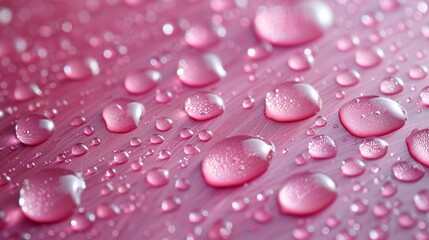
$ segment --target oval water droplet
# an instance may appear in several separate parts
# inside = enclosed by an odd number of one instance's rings
[[[310,85],[305,83],[299,83],[287,82],[277,86],[273,92],[267,92],[265,99],[265,116],[270,119],[281,122],[299,121],[313,116],[322,109],[322,101],[317,90]]]
[[[304,52],[295,52],[291,54],[288,58],[287,63],[290,69],[297,71],[304,71],[310,69],[311,67],[314,63],[314,58],[310,50],[304,50]]]
[[[341,106],[339,112],[339,117],[342,124],[350,133],[358,137],[373,137],[388,134],[397,130],[404,126],[407,119],[407,115],[405,109],[397,102],[387,98],[375,96],[366,96],[362,97],[356,98]]]
[[[67,77],[72,80],[80,80],[87,79],[91,76],[94,76],[99,74],[100,70],[97,60],[93,58],[87,57],[89,58],[81,59],[73,59],[67,62],[63,69],[64,72]]]
[[[429,212],[429,190],[425,190],[427,189],[423,190],[422,190],[415,194],[413,198],[414,204],[414,205],[419,211],[424,212]]]
[[[75,231],[84,231],[88,229],[94,224],[95,220],[95,215],[92,213],[87,212],[83,212],[77,214],[71,218],[70,223],[71,228]]]
[[[224,108],[225,108],[223,100],[220,96],[214,93],[206,92],[198,92],[193,95],[187,98],[185,105],[185,110],[188,115],[193,119],[202,121],[211,119],[216,117],[220,115],[224,112]]]
[[[358,159],[354,158],[348,158],[342,162],[341,169],[342,174],[348,177],[353,177],[358,176],[364,173],[365,171],[365,163]]]
[[[126,133],[136,129],[140,122],[142,117],[145,113],[145,109],[142,103],[136,102],[132,100],[123,98],[119,98],[114,100],[103,108],[102,117],[105,123],[108,130],[115,133]]]
[[[303,172],[291,176],[286,179],[285,183],[278,193],[278,204],[282,213],[302,216],[316,213],[324,209],[333,203],[337,196],[337,187],[334,181],[328,176],[322,173]]]
[[[20,191],[19,205],[26,216],[32,220],[37,222],[46,223],[59,221],[69,217],[80,203],[80,197],[82,192],[85,188],[85,183],[82,177],[69,170],[58,168],[54,169],[46,169],[41,171],[26,178],[24,181]]]
[[[411,79],[416,80],[421,80],[427,77],[428,72],[428,68],[426,66],[422,65],[412,65],[408,71],[408,75]]]
[[[424,87],[421,91],[419,96],[420,96],[421,103],[425,106],[429,106],[429,86]]]
[[[429,129],[418,129],[420,130],[415,130],[406,138],[406,142],[410,155],[414,158],[419,162],[426,166],[429,166]]]
[[[393,95],[402,92],[404,88],[404,83],[401,78],[397,77],[386,77],[380,82],[379,87],[380,92],[387,95]]]
[[[274,148],[273,144],[266,140],[257,137],[245,136],[236,136],[224,139],[212,147],[207,153],[202,162],[202,172],[205,179],[208,184],[215,187],[229,187],[241,185],[251,181],[263,174],[268,169],[269,163],[274,152]]]
[[[223,66],[222,62],[220,58],[214,54],[211,53],[199,54],[196,53],[192,55],[190,54],[185,56],[180,59],[178,64],[177,75],[183,84],[193,87],[200,87],[208,85],[217,82],[227,74]]]
[[[423,167],[413,161],[402,160],[395,162],[392,166],[392,170],[394,177],[398,180],[402,182],[413,182],[417,181],[423,177],[425,173],[425,171]]]
[[[333,23],[334,17],[331,8],[324,1],[318,0],[284,1],[277,0],[268,2],[257,9],[254,25],[255,33],[262,39],[276,45],[285,46],[289,46],[296,45],[315,40],[321,36],[330,28]]]
[[[359,72],[353,69],[344,70],[340,72],[336,75],[336,81],[340,86],[349,87],[347,86],[352,86],[358,84],[360,80],[360,76]]]
[[[369,68],[374,67],[381,63],[383,59],[384,55],[383,51],[380,48],[376,47],[371,47],[373,48],[365,47],[367,48],[362,48],[356,51],[355,54],[355,63],[361,67],[365,68]]]
[[[308,151],[310,156],[317,159],[327,159],[335,157],[337,153],[337,146],[333,139],[329,136],[325,135],[319,135],[314,137],[313,137],[308,144]]]
[[[42,116],[37,114],[31,114],[23,116],[19,119],[15,126],[15,130],[17,138],[23,143],[27,145],[37,145],[47,141],[52,134],[55,127],[53,121]]]
[[[378,138],[367,138],[359,145],[359,149],[360,153],[364,158],[369,159],[378,159],[382,157],[387,153],[388,149],[388,143],[382,139]]]
[[[146,177],[146,181],[153,187],[161,187],[166,185],[169,181],[169,171],[165,169],[161,168],[153,168],[147,173]]]
[[[125,88],[129,93],[134,94],[141,94],[146,93],[153,89],[161,79],[161,73],[155,70],[140,69],[132,72],[127,75],[124,81],[124,84]]]
[[[42,94],[42,92],[38,85],[34,83],[30,83],[28,84],[24,84],[16,87],[13,92],[15,100],[20,101],[25,101],[37,96],[41,96]]]
[[[186,31],[184,38],[186,43],[192,47],[199,49],[203,49],[212,46],[218,42],[222,36],[225,36],[226,32],[225,28],[221,26],[214,25],[207,23],[199,22],[191,25]]]

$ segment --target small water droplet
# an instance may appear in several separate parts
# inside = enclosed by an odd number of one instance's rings
[[[146,181],[153,187],[161,187],[166,185],[169,181],[169,171],[165,169],[159,168],[153,168],[147,173],[146,177]]]
[[[380,48],[376,47],[371,47],[373,48],[365,47],[367,48],[362,48],[356,51],[355,54],[355,60],[356,64],[360,66],[360,67],[369,68],[373,67],[381,63],[383,59],[384,55],[383,51]]]
[[[16,135],[19,140],[23,143],[27,145],[37,145],[47,141],[52,134],[55,126],[52,120],[50,120],[40,115],[36,114],[30,114],[24,116],[19,119],[15,127]]]
[[[108,130],[115,133],[126,133],[136,129],[140,122],[142,117],[145,113],[145,109],[142,103],[136,102],[132,100],[121,98],[119,98],[114,100],[103,108],[102,117],[105,123]]]
[[[321,159],[327,159],[335,157],[337,153],[337,146],[333,139],[329,136],[325,135],[320,135],[313,137],[308,144],[308,151],[310,156],[314,158]]]
[[[359,72],[353,69],[349,69],[338,72],[336,76],[336,81],[338,85],[346,87],[351,86],[358,84],[360,80],[360,76]]]
[[[380,82],[379,87],[380,92],[387,95],[393,95],[402,92],[404,88],[404,83],[402,79],[398,77],[386,77]]]
[[[129,93],[134,94],[141,94],[146,93],[153,89],[161,79],[161,73],[155,70],[140,69],[132,72],[127,75],[124,81],[124,84],[125,88]]]
[[[428,68],[426,66],[422,65],[414,65],[410,67],[408,71],[408,75],[411,79],[416,80],[421,80],[427,77],[428,72]]]
[[[223,100],[219,95],[213,93],[207,92],[198,92],[193,95],[187,98],[185,105],[185,110],[188,115],[193,119],[202,121],[211,119],[217,117],[223,113],[225,108]]]
[[[359,149],[360,153],[364,158],[369,159],[378,159],[382,157],[387,153],[388,149],[388,143],[382,139],[378,138],[367,138],[359,145]]]
[[[415,182],[422,178],[424,176],[425,172],[424,168],[420,165],[416,163],[413,161],[402,160],[396,162],[392,165],[392,169],[393,175],[396,179],[402,182]]]
[[[360,175],[364,173],[365,171],[365,163],[358,159],[354,158],[348,158],[342,162],[341,170],[342,174],[348,177],[355,177]]]

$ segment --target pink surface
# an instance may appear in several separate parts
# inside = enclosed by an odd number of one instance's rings
[[[429,201],[427,173],[429,141],[427,130],[411,133],[415,128],[428,129],[428,65],[429,7],[426,1],[404,0],[266,0],[82,0],[76,1],[46,0],[0,0],[0,239],[322,239],[429,239],[428,217]],[[241,147],[236,141],[231,156],[213,146],[226,138],[243,135],[261,139],[271,149]],[[214,151],[217,155],[210,160],[232,179],[212,178],[235,187],[216,188],[202,172],[202,160]],[[293,81],[301,82],[315,88],[310,91],[282,91],[278,99],[269,98],[280,84]],[[380,96],[376,103],[354,103],[340,122],[339,115],[340,106],[365,96]],[[277,107],[270,113],[279,116],[295,114],[294,121],[277,121],[266,112],[266,95]],[[297,179],[292,176],[310,176]]]

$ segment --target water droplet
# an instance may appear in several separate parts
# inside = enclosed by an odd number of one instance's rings
[[[392,166],[392,170],[394,177],[398,180],[402,182],[415,182],[422,178],[424,176],[425,172],[424,168],[420,165],[414,162],[415,161],[411,161],[401,160],[403,161],[399,161],[395,162]]]
[[[426,166],[429,166],[429,129],[421,129],[417,130],[414,130],[406,139],[408,150],[412,157],[416,159],[419,162]]]
[[[37,96],[41,96],[42,95],[42,91],[40,89],[37,84],[33,83],[28,83],[30,84],[25,84],[18,86],[14,89],[14,96],[15,100],[20,101],[25,101]]]
[[[342,105],[339,111],[339,116],[342,124],[350,133],[358,137],[373,137],[388,134],[397,130],[404,126],[407,119],[407,115],[405,110],[399,103],[387,98],[375,96],[366,96],[354,99]]]
[[[153,168],[148,172],[146,176],[146,180],[151,186],[156,187],[161,187],[166,185],[169,181],[169,171],[165,169],[159,168]]]
[[[218,220],[211,226],[208,232],[208,239],[213,240],[225,240],[229,239],[232,233],[233,228],[233,224],[231,222],[222,220]]]
[[[312,55],[311,51],[306,51],[302,52],[295,52],[291,54],[288,58],[287,63],[289,67],[293,70],[298,71],[304,71],[310,69],[311,67],[314,63],[314,58]]]
[[[93,213],[87,212],[83,212],[75,215],[71,218],[70,223],[71,228],[75,231],[84,231],[88,229],[92,226],[95,221],[95,216]]]
[[[167,131],[171,129],[173,125],[173,121],[169,118],[165,117],[161,117],[156,120],[156,129],[160,131]]]
[[[95,212],[96,212],[96,216],[101,219],[106,219],[111,218],[119,214],[120,212],[120,211],[119,207],[115,204],[100,203],[102,204],[98,205]]]
[[[365,163],[358,159],[354,158],[348,158],[342,162],[341,171],[343,174],[344,175],[348,177],[353,177],[358,176],[364,173],[365,171]]]
[[[425,106],[429,106],[429,86],[424,87],[421,91],[419,96],[420,96],[421,103]]]
[[[176,197],[169,197],[165,199],[161,202],[161,208],[163,212],[170,213],[176,211],[180,206],[182,202],[180,198]]]
[[[334,181],[327,175],[320,173],[303,172],[303,173],[296,174],[289,177],[285,180],[285,183],[278,193],[278,201],[281,211],[286,214],[299,215],[308,215],[313,214],[322,210],[329,206],[337,197],[337,187]]]
[[[390,214],[392,206],[389,204],[385,204],[380,202],[375,204],[372,211],[375,216],[381,218],[386,217]]]
[[[71,149],[71,153],[75,156],[80,156],[88,152],[88,148],[85,144],[81,143],[76,143],[78,144],[73,145]]]
[[[353,69],[347,69],[349,70],[344,70],[340,72],[336,75],[336,82],[341,86],[342,86],[346,87],[355,85],[359,83],[360,79],[360,73]]]
[[[119,165],[124,164],[129,161],[129,156],[128,152],[124,151],[118,151],[120,152],[115,153],[113,157],[113,163],[117,164]]]
[[[189,129],[185,128],[186,129],[182,129],[180,132],[180,137],[183,139],[188,139],[192,137],[193,135],[193,131]]]
[[[408,75],[411,79],[416,80],[421,80],[427,77],[428,72],[428,68],[426,66],[422,65],[412,65],[408,71]]]
[[[69,79],[74,80],[80,80],[87,79],[91,76],[93,76],[98,75],[100,71],[99,66],[97,61],[93,58],[87,57],[89,58],[81,59],[74,59],[67,62],[63,70],[65,74]]]
[[[22,210],[27,217],[34,221],[44,223],[60,221],[70,216],[80,203],[80,197],[82,192],[85,188],[85,183],[82,177],[69,170],[58,168],[54,169],[46,169],[30,176],[25,179],[21,188],[20,193],[19,204]]]
[[[197,210],[195,211],[191,211],[193,212],[189,213],[188,218],[191,223],[193,223],[197,224],[202,222],[209,214],[207,210]]]
[[[125,88],[129,93],[134,94],[141,94],[146,93],[153,89],[161,79],[161,73],[155,70],[140,69],[132,72],[127,75],[124,81],[124,84]]]
[[[226,76],[226,72],[221,61],[219,57],[214,54],[210,53],[207,53],[200,55],[197,54],[184,56],[180,59],[178,65],[177,74],[182,83],[189,86],[194,87],[200,87],[208,85],[218,81],[222,78]]]
[[[267,223],[271,222],[272,218],[273,218],[273,214],[270,208],[266,206],[264,206],[259,208],[253,212],[252,216],[255,221],[259,223]]]
[[[401,78],[397,77],[387,77],[383,79],[380,84],[379,87],[380,92],[387,95],[393,95],[403,91],[404,87],[404,84]]]
[[[368,207],[368,201],[365,199],[354,199],[350,206],[350,211],[356,214],[361,215],[365,213],[367,211]]]
[[[322,101],[317,90],[312,87],[311,85],[303,83],[296,83],[288,82],[277,86],[273,92],[267,92],[265,99],[265,116],[270,119],[281,122],[298,121],[311,117],[321,110],[322,105]]]
[[[321,159],[327,159],[335,157],[337,153],[337,146],[336,144],[330,136],[324,135],[320,135],[313,137],[308,144],[308,151],[310,156],[314,158]]]
[[[233,137],[227,138],[219,142],[208,151],[202,162],[202,170],[204,178],[209,185],[216,187],[228,187],[240,185],[253,180],[261,175],[267,170],[274,151],[274,146],[268,141],[260,138],[248,136],[235,136]]]
[[[47,141],[52,134],[55,127],[53,121],[46,118],[40,115],[36,114],[30,114],[24,116],[19,119],[15,127],[16,135],[19,140],[23,143],[27,145],[37,145]]]
[[[255,99],[251,96],[250,95],[248,96],[243,99],[242,106],[245,109],[250,109],[254,106],[255,102]],[[429,100],[428,101],[429,103]]]
[[[203,49],[212,46],[218,42],[220,38],[226,35],[226,30],[222,26],[199,22],[191,25],[186,31],[184,38],[186,43],[192,47],[199,49]]]
[[[208,130],[202,130],[202,131],[198,133],[198,137],[202,142],[206,142],[211,140],[213,136],[213,132],[212,132]]]
[[[249,59],[254,60],[260,60],[265,58],[268,57],[273,50],[272,46],[270,44],[263,42],[247,49],[247,55]]]
[[[360,153],[364,158],[369,159],[378,159],[382,157],[387,153],[388,149],[388,143],[382,139],[378,138],[367,138],[359,145],[359,149]]]
[[[213,93],[207,92],[198,92],[193,95],[187,98],[185,105],[185,110],[188,115],[193,119],[202,121],[211,119],[217,117],[223,113],[225,108],[223,100],[219,95]]]
[[[108,130],[115,133],[126,133],[136,129],[139,124],[141,119],[145,112],[145,109],[142,103],[136,102],[132,100],[121,98],[119,98],[114,100],[103,108],[102,117],[105,123]]]
[[[373,67],[379,64],[380,64],[383,59],[384,55],[383,51],[380,48],[376,47],[371,47],[373,48],[365,47],[367,48],[362,48],[356,51],[355,54],[355,63],[361,67],[368,68]]]
[[[315,40],[321,36],[330,28],[333,23],[334,16],[332,11],[328,4],[320,0],[304,0],[300,1],[272,1],[257,9],[256,16],[254,21],[255,31],[260,38],[276,45],[287,46],[296,45]]]
[[[149,141],[150,139],[150,143],[155,145],[163,143],[165,140],[163,136],[158,134],[154,134],[150,137]]]
[[[396,184],[390,181],[388,181],[382,185],[381,190],[381,195],[384,197],[390,197],[396,194],[397,190],[397,188]]]
[[[410,228],[411,228],[415,225],[416,221],[416,216],[407,212],[402,212],[398,217],[398,219],[397,220],[400,226],[407,229]]]
[[[414,205],[419,211],[424,212],[429,212],[429,190],[425,190],[427,189],[423,190],[422,190],[415,194],[413,198],[414,204]]]
[[[353,35],[345,35],[337,40],[336,46],[338,50],[345,52],[345,51],[349,51],[355,47],[356,46],[360,44],[360,40],[357,36]]]

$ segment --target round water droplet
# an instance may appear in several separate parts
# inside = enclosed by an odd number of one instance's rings
[[[276,0],[278,1],[271,1],[257,9],[256,16],[254,22],[255,33],[262,39],[276,45],[287,46],[297,45],[317,39],[321,36],[330,28],[333,23],[334,18],[332,10],[324,1],[318,0],[284,1]]]
[[[308,144],[308,151],[310,156],[314,158],[321,159],[326,159],[335,157],[337,153],[337,148],[336,144],[330,136],[324,135],[320,135],[313,137]]]
[[[104,219],[106,219],[111,218],[120,213],[120,211],[119,207],[115,204],[112,204],[102,203],[96,207],[96,214],[97,218]]]
[[[98,75],[100,71],[98,63],[94,58],[87,58],[83,59],[74,59],[67,62],[63,70],[65,74],[69,79],[74,80],[81,80],[86,79],[92,76]]]
[[[202,121],[211,119],[217,117],[223,113],[225,108],[223,100],[219,95],[213,93],[207,92],[198,92],[193,95],[187,98],[185,105],[185,110],[188,115],[193,119]]]
[[[353,35],[345,35],[337,40],[336,46],[338,50],[343,51],[349,51],[355,47],[356,46],[360,44],[360,40],[357,36]]]
[[[214,54],[210,53],[206,53],[201,55],[195,53],[195,54],[182,57],[179,61],[178,65],[177,74],[182,83],[189,86],[194,87],[200,87],[208,85],[214,83],[218,81],[222,78],[226,76],[226,72],[221,61],[219,57]]]
[[[42,92],[38,85],[34,83],[29,83],[31,84],[25,84],[18,86],[14,89],[14,96],[15,100],[19,101],[23,101],[28,100],[34,97],[43,95],[42,94]]]
[[[411,156],[421,163],[426,166],[429,166],[429,129],[420,129],[418,130],[414,130],[406,139],[408,150]]]
[[[414,195],[413,199],[414,203],[414,205],[419,211],[424,212],[429,212],[429,190],[422,190],[420,191]]]
[[[314,63],[314,58],[311,53],[310,51],[304,51],[303,53],[301,52],[295,52],[291,54],[288,58],[287,63],[289,67],[293,70],[298,71],[304,71],[310,69],[311,67]]]
[[[87,212],[82,212],[84,213],[79,213],[72,217],[70,221],[70,225],[73,230],[76,231],[84,231],[88,229],[92,226],[95,221],[95,215],[91,213]]]
[[[166,185],[169,181],[169,171],[165,169],[159,168],[153,168],[148,172],[146,176],[146,180],[151,186],[156,187],[161,187]]]
[[[359,215],[363,214],[367,211],[368,207],[368,201],[365,199],[354,199],[350,206],[350,211],[354,213]]]
[[[361,160],[354,158],[348,158],[342,162],[341,171],[343,174],[344,175],[348,177],[353,177],[358,176],[364,173],[365,171],[365,164]]]
[[[401,160],[403,161],[399,161],[395,162],[392,166],[392,170],[394,177],[398,180],[402,182],[415,182],[422,178],[424,176],[425,172],[424,168],[420,165],[414,162],[415,161],[411,161]]]
[[[349,70],[345,70],[340,72],[336,75],[336,82],[341,86],[342,86],[346,87],[351,86],[358,84],[360,80],[360,73],[353,69]]]
[[[163,212],[170,213],[175,211],[180,207],[181,203],[182,202],[180,198],[176,197],[169,197],[165,199],[161,202],[161,209]]]
[[[140,69],[132,72],[127,75],[124,81],[124,84],[125,88],[129,93],[134,94],[141,94],[146,93],[153,89],[161,79],[161,75],[159,71],[153,70]]]
[[[273,214],[270,208],[268,207],[261,207],[257,209],[257,210],[253,212],[252,216],[255,221],[259,223],[267,223],[271,222],[272,218],[273,218]]]
[[[389,181],[385,183],[384,183],[381,188],[381,195],[384,197],[390,197],[396,194],[397,190],[397,188],[396,184],[390,181]]]
[[[268,57],[273,50],[272,46],[269,44],[264,42],[254,46],[247,49],[247,55],[249,59],[254,60],[260,60],[265,58]]]
[[[221,26],[216,26],[206,23],[199,22],[191,25],[187,30],[184,37],[186,43],[192,47],[199,49],[203,49],[211,46],[217,43],[220,39],[220,37],[226,35],[226,29]]]
[[[405,110],[399,103],[387,98],[375,96],[366,96],[354,99],[341,106],[339,113],[340,120],[343,126],[352,134],[358,137],[369,137],[385,135],[397,130],[404,126],[407,119],[407,115]]]
[[[397,77],[387,77],[383,79],[380,84],[379,87],[380,92],[387,95],[393,95],[403,91],[404,87],[404,83],[401,78]]]
[[[139,124],[141,119],[145,112],[145,109],[142,103],[136,102],[132,100],[121,98],[119,98],[114,100],[103,108],[102,117],[105,123],[108,130],[115,133],[126,133],[136,129]]]
[[[428,73],[428,69],[426,66],[422,65],[415,65],[411,67],[410,68],[408,71],[408,75],[411,79],[416,80],[420,80],[426,78]]]
[[[399,215],[397,220],[400,226],[407,229],[410,228],[411,228],[415,225],[416,221],[416,216],[407,212],[404,212]]]
[[[361,67],[368,68],[373,67],[381,63],[383,59],[384,55],[383,51],[380,48],[376,47],[371,48],[367,47],[366,48],[362,48],[356,51],[355,54],[355,63]]]
[[[367,138],[359,145],[359,149],[360,153],[364,158],[369,159],[378,159],[382,157],[387,153],[388,149],[388,143],[382,139],[378,138]]]
[[[420,96],[421,103],[426,106],[429,106],[429,86],[424,87],[421,91],[419,96]]]
[[[313,116],[322,109],[322,101],[317,91],[310,84],[287,82],[277,86],[273,92],[267,92],[265,99],[265,116],[270,119],[281,122],[299,121]]]
[[[19,119],[15,126],[15,130],[17,138],[23,143],[27,145],[37,145],[42,143],[48,140],[52,134],[55,127],[53,121],[46,118],[40,115],[36,114],[31,114],[23,116]]]
[[[129,159],[130,157],[128,152],[124,151],[120,151],[116,153],[115,153],[113,157],[113,161],[114,163],[119,165],[124,164],[129,161]]]
[[[32,220],[37,222],[46,223],[59,221],[69,217],[80,203],[80,197],[82,192],[85,188],[85,183],[82,177],[69,170],[58,168],[54,169],[47,169],[31,175],[25,179],[20,191],[19,205],[26,216]]]
[[[73,145],[71,149],[71,153],[75,156],[80,156],[88,152],[89,149],[88,148],[85,144],[81,143],[76,143],[78,144]]]
[[[260,138],[248,136],[235,136],[233,137],[227,138],[219,142],[208,151],[202,162],[202,172],[205,179],[208,184],[215,187],[230,187],[244,184],[255,179],[261,175],[267,170],[274,151],[274,146],[268,141]]]
[[[320,173],[303,172],[303,173],[296,174],[291,176],[286,179],[285,183],[278,193],[278,203],[282,212],[286,214],[298,215],[299,216],[314,214],[328,207],[337,197],[337,187],[334,181],[327,175]]]
[[[173,126],[173,121],[169,118],[165,117],[161,117],[156,120],[156,129],[160,131],[166,131],[170,130]]]

